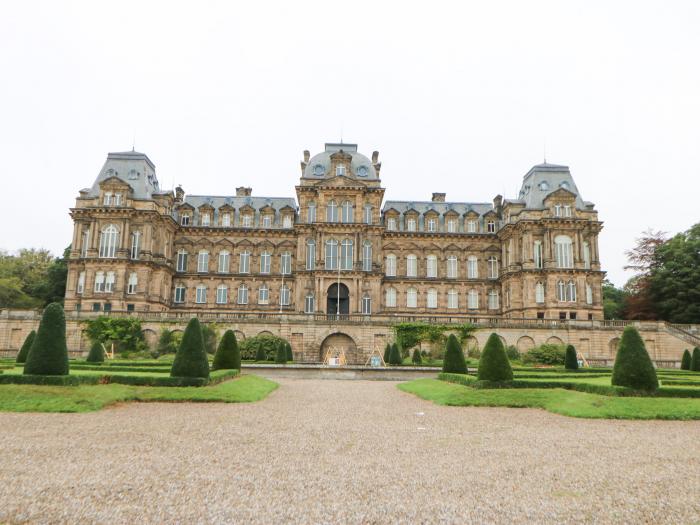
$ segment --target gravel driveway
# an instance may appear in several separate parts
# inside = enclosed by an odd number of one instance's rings
[[[0,433],[3,445],[0,497],[0,522],[218,523],[222,522],[301,523],[467,522],[526,523],[612,522],[627,523],[688,523],[700,521],[700,422],[626,422],[573,419],[529,409],[439,407],[398,390],[394,382],[300,380],[282,379],[280,388],[264,401],[251,404],[127,404],[90,414],[0,414]]]

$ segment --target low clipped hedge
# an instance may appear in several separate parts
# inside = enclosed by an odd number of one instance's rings
[[[438,379],[448,382],[452,383],[461,384],[465,386],[473,386],[473,384],[477,382],[477,377],[464,374],[459,374],[443,372],[438,375]]]
[[[70,369],[75,370],[106,371],[106,373],[113,372],[128,372],[141,373],[139,372],[148,373],[161,373],[169,374],[170,370],[170,366],[166,365],[159,367],[154,367],[120,366],[111,366],[107,367],[96,364],[89,364],[85,365],[72,365]]]
[[[100,383],[100,376],[66,375],[57,376],[57,375],[8,374],[0,375],[0,384],[28,384],[39,385],[62,386],[95,385]]]
[[[122,384],[134,386],[173,387],[198,386],[211,386],[235,377],[240,374],[240,370],[220,370],[211,372],[210,378],[172,377],[165,374],[161,377],[148,376],[102,375],[77,375],[59,376],[37,375],[26,375],[12,374],[0,375],[0,384],[24,384],[66,386],[109,384]]]

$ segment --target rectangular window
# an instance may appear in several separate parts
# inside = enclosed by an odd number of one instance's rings
[[[120,206],[122,203],[122,196],[120,193],[116,193],[114,196],[114,205],[116,206]]]
[[[307,295],[305,298],[305,313],[310,314],[314,313],[315,311],[315,305],[314,296],[312,295]]]
[[[291,275],[291,253],[283,253],[280,260],[281,272],[284,275]]]
[[[435,218],[432,218],[428,219],[428,231],[431,232],[436,232],[437,230],[437,221]]]
[[[341,270],[353,270],[353,245],[352,241],[344,240],[341,244],[341,251],[340,258]]]
[[[590,244],[587,241],[583,241],[583,252],[584,268],[586,269],[590,269],[591,267]]]
[[[453,309],[459,308],[458,307],[458,294],[455,290],[450,290],[448,293],[448,308]]]
[[[396,297],[397,299],[396,289],[392,288],[388,288],[386,291],[385,296],[385,300],[387,308],[388,307],[396,307]]]
[[[127,291],[127,294],[135,294],[136,292],[138,280],[137,274],[133,271],[129,276]]]
[[[365,224],[371,224],[373,223],[372,216],[372,207],[370,206],[365,206],[364,211],[364,220]]]
[[[208,272],[208,259],[209,255],[207,251],[203,251],[198,253],[198,262],[197,269],[198,273],[204,273]]]
[[[414,256],[408,256],[407,259],[407,277],[417,277],[417,258]]]
[[[394,218],[388,218],[387,223],[387,230],[392,231],[396,231],[396,219]]]
[[[260,260],[260,274],[269,274],[271,271],[271,255],[266,252],[262,252]]]
[[[104,290],[105,292],[109,293],[113,292],[115,283],[115,273],[113,272],[107,272],[105,281]]]
[[[230,267],[230,255],[228,251],[223,251],[219,253],[218,270],[219,273],[229,273]]]
[[[198,286],[196,289],[196,303],[201,304],[207,303],[206,302],[206,287],[202,286]]]
[[[447,277],[452,279],[457,278],[458,274],[458,261],[456,256],[449,256],[447,262]]]
[[[571,210],[571,206],[569,205],[565,205],[564,208],[564,216],[567,217],[571,217],[572,215]]]
[[[292,226],[292,216],[290,215],[285,215],[283,218],[283,228],[291,228]]]
[[[100,303],[93,303],[92,308],[93,311],[95,312],[99,312],[101,307]]]
[[[240,286],[238,290],[238,295],[237,300],[238,304],[247,304],[248,302],[248,291],[247,287],[243,286]]]
[[[498,278],[499,269],[498,266],[498,261],[495,257],[491,257],[488,261],[488,278],[490,279],[494,279]]]
[[[132,260],[139,260],[140,244],[140,236],[142,235],[137,231],[132,233],[132,239],[130,256]]]
[[[407,307],[412,308],[416,308],[417,306],[417,292],[414,288],[409,288],[407,291]]]
[[[471,309],[478,309],[479,307],[479,296],[477,291],[473,290],[471,290],[468,294],[468,308]]]
[[[543,267],[543,263],[542,242],[538,240],[534,242],[533,251],[533,255],[535,268],[542,269]]]
[[[430,308],[437,308],[437,291],[433,289],[429,289],[427,295],[427,307]]]
[[[186,290],[184,286],[178,286],[175,289],[174,303],[184,303],[185,299],[185,290]]]
[[[264,215],[266,216],[263,216],[263,227],[266,228],[270,228],[272,225],[272,216],[268,215]]]
[[[437,278],[437,258],[434,256],[429,256],[427,259],[426,272],[426,276],[429,278]]]
[[[239,273],[249,273],[250,269],[250,253],[246,251],[240,254],[239,265]]]
[[[252,226],[252,216],[248,214],[241,216],[241,218],[242,226],[248,228]]]
[[[82,235],[81,250],[81,257],[87,257],[87,255],[89,247],[89,230],[85,230]]]
[[[470,256],[467,262],[467,277],[470,279],[478,279],[478,261],[476,257]]]
[[[207,227],[210,225],[210,214],[208,213],[203,213],[201,216],[201,225]]]
[[[329,241],[326,243],[325,264],[325,270],[334,270],[338,269],[338,245],[336,241]]]
[[[364,296],[362,299],[362,314],[367,315],[371,315],[371,298],[368,296]]]
[[[312,223],[316,222],[316,208],[315,204],[311,203],[308,205],[307,214],[307,223]]]
[[[280,305],[285,306],[289,305],[290,303],[290,292],[289,288],[285,285],[283,285],[280,290]]]
[[[190,223],[190,216],[186,214],[181,216],[181,225],[184,226],[188,226]]]
[[[314,241],[307,241],[306,260],[306,270],[315,270],[315,246],[316,246]]]
[[[493,291],[489,293],[488,298],[488,308],[494,310],[499,308],[499,297],[497,292]]]
[[[179,272],[183,272],[187,271],[187,253],[185,252],[178,252],[177,261],[177,265],[176,270]]]
[[[259,288],[259,296],[258,303],[264,305],[268,304],[269,302],[269,289],[264,286]]]
[[[112,193],[109,192],[105,192],[103,198],[103,205],[110,205],[112,201]]]
[[[104,308],[103,306],[104,312],[111,312],[112,308],[112,307],[111,303],[104,303]]]
[[[363,271],[368,272],[372,270],[372,247],[371,243],[367,242],[363,244]]]
[[[476,233],[478,230],[477,225],[477,221],[473,219],[471,219],[467,221],[467,232],[470,233]]]
[[[541,283],[537,283],[535,289],[535,302],[539,304],[546,302],[545,301],[545,289],[543,284]]]
[[[231,217],[230,213],[224,213],[222,216],[221,221],[221,225],[224,227],[230,227],[231,223]]]
[[[406,227],[407,231],[411,232],[415,232],[416,230],[416,220],[413,218],[409,218],[406,222]]]
[[[447,222],[447,229],[448,233],[456,233],[457,231],[457,221],[454,219],[449,219]]]
[[[487,226],[487,232],[490,233],[495,233],[496,229],[496,225],[495,221],[488,221]]]
[[[133,304],[127,304],[127,312],[133,312],[135,309],[135,305]]]
[[[81,294],[84,292],[85,280],[85,271],[80,271],[77,283],[76,292],[77,294]]]
[[[386,277],[396,277],[396,256],[392,254],[386,257]]]

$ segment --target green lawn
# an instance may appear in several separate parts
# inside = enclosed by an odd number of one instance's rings
[[[660,419],[679,420],[700,419],[700,399],[678,398],[623,397],[599,395],[561,389],[520,388],[516,389],[478,389],[434,379],[420,379],[399,384],[398,388],[440,405],[462,406],[514,407],[521,408],[526,407],[543,409],[562,415],[585,418],[638,419]]]
[[[0,411],[19,412],[85,412],[94,411],[115,403],[131,401],[209,402],[223,402],[230,403],[259,401],[278,387],[276,383],[257,376],[245,375],[213,386],[195,387],[146,387],[115,384],[83,386],[0,385]]]

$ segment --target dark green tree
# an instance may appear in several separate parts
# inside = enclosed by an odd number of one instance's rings
[[[692,371],[700,372],[700,347],[695,347],[692,354],[690,369]]]
[[[255,361],[261,362],[262,361],[267,361],[268,359],[268,354],[265,347],[261,345],[257,347],[255,358]]]
[[[467,366],[463,350],[458,340],[454,334],[450,334],[446,343],[446,348],[443,361],[443,372],[461,374],[467,374]]]
[[[383,357],[384,361],[385,364],[389,364],[389,358],[391,350],[391,344],[389,343],[388,342],[385,348]]]
[[[202,332],[205,350],[209,354],[214,354],[216,350],[216,346],[217,334],[215,328],[208,324],[202,324]]]
[[[100,363],[104,362],[104,349],[101,343],[97,342],[93,342],[87,357],[86,360],[87,362],[96,363]]]
[[[612,283],[609,280],[605,279],[602,284],[603,307],[605,319],[625,319],[625,305],[628,294],[624,288],[618,288]]]
[[[294,361],[293,354],[291,344],[288,342],[285,343],[287,361],[290,362]]]
[[[60,303],[51,303],[44,310],[38,330],[28,354],[24,369],[24,374],[35,375],[68,375],[69,371],[68,353],[66,342],[66,329],[64,309]]]
[[[688,349],[685,349],[683,355],[682,354],[681,366],[681,370],[690,370],[691,368],[691,364],[692,360],[691,355]]]
[[[654,391],[658,389],[658,379],[653,365],[639,332],[632,326],[627,326],[624,330],[619,344],[612,375],[612,385],[621,386],[644,391]]]
[[[179,346],[176,336],[175,338],[175,333],[166,328],[162,328],[160,334],[156,347],[156,351],[159,356],[164,355],[170,353],[176,353]]]
[[[241,369],[241,360],[240,353],[235,335],[232,330],[227,330],[221,339],[217,350],[213,360],[212,370],[227,369]]]
[[[171,370],[171,377],[195,377],[208,378],[210,373],[207,355],[204,347],[204,343],[201,326],[197,318],[192,318],[189,322],[186,328],[179,348],[176,354]]]
[[[513,372],[502,341],[498,334],[492,333],[489,337],[482,352],[478,367],[478,379],[481,380],[499,382],[513,380]]]
[[[565,368],[568,370],[578,370],[578,363],[577,354],[574,346],[570,344],[566,346],[565,363]]]
[[[399,347],[398,343],[392,343],[389,358],[389,364],[394,365],[401,365],[402,363],[401,353]]]
[[[275,363],[280,364],[286,364],[287,360],[287,356],[286,345],[285,343],[282,343],[278,345],[275,357]]]
[[[21,364],[25,363],[30,349],[33,342],[36,336],[36,331],[32,330],[28,335],[25,340],[17,355],[16,359],[16,363]]]
[[[418,365],[422,364],[422,357],[419,349],[415,348],[412,355],[412,360],[413,364]]]

